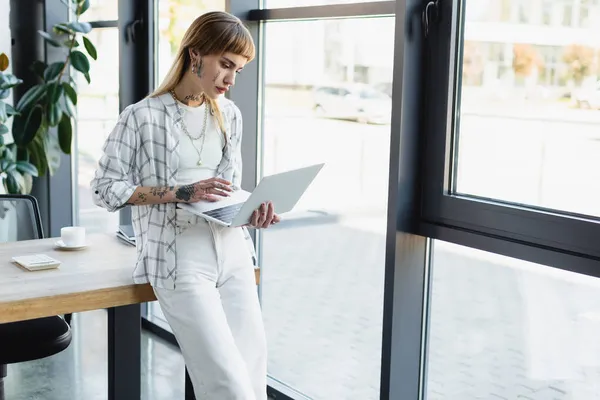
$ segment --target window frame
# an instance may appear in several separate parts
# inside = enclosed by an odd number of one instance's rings
[[[460,59],[463,43],[462,35],[464,30],[466,0],[456,2],[440,1],[440,20],[431,31],[426,44],[426,63],[425,100],[422,115],[426,146],[422,161],[422,168],[425,175],[422,181],[421,225],[417,232],[438,239],[440,228],[449,228],[527,246],[532,250],[520,253],[519,258],[538,263],[544,258],[546,264],[549,260],[534,249],[545,249],[574,256],[582,261],[574,264],[572,258],[568,262],[550,265],[558,268],[600,277],[600,268],[591,266],[600,260],[600,247],[595,239],[600,236],[600,223],[592,216],[549,210],[538,207],[468,195],[452,193],[451,173],[458,159],[456,155],[458,143],[454,127],[460,123],[460,79],[461,64],[454,61]],[[440,96],[441,88],[447,89],[448,96]],[[593,261],[591,265],[582,259]]]

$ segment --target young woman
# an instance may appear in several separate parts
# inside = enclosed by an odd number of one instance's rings
[[[94,178],[91,183],[95,203],[112,212],[131,204],[138,256],[133,276],[136,283],[150,283],[180,346],[198,399],[235,400],[266,400],[266,342],[253,271],[253,245],[245,227],[229,228],[219,226],[178,208],[178,203],[217,200],[240,188],[242,162],[241,157],[242,119],[239,109],[230,101],[221,96],[235,83],[235,77],[256,54],[251,36],[239,19],[225,12],[211,12],[198,17],[186,32],[172,67],[160,87],[147,98],[126,108],[107,140]],[[249,225],[256,228],[265,228],[280,221],[270,202],[254,212]]]

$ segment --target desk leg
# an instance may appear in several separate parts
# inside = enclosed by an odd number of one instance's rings
[[[108,400],[130,400],[141,399],[141,312],[139,304],[108,308]]]
[[[184,395],[185,400],[196,400],[193,387],[187,368],[185,370],[185,397]]]

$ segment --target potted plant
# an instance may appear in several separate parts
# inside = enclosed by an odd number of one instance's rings
[[[73,127],[72,122],[76,115],[77,95],[76,79],[65,73],[70,67],[84,76],[87,82],[92,82],[89,74],[90,64],[89,56],[96,61],[97,57],[96,48],[86,35],[92,29],[89,23],[79,21],[79,17],[89,9],[89,0],[61,0],[74,16],[74,21],[60,23],[53,26],[52,32],[38,31],[47,44],[61,49],[64,53],[64,60],[48,64],[42,61],[36,61],[30,66],[38,78],[38,82],[25,92],[13,108],[2,100],[0,107],[0,132],[9,133],[7,122],[12,115],[12,143],[5,145],[3,141],[0,150],[0,175],[5,176],[4,187],[8,193],[30,193],[32,184],[32,177],[52,174],[58,169],[60,162],[60,152],[70,154],[72,141]],[[10,89],[23,82],[13,75],[3,73],[0,83],[0,98],[7,99]],[[5,56],[4,63],[8,67],[8,60]]]

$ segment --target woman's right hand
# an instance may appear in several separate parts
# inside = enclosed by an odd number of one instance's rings
[[[212,178],[203,180],[190,184],[176,187],[175,192],[175,197],[177,202],[194,203],[203,200],[213,202],[218,200],[222,197],[228,197],[229,193],[233,191],[231,187],[231,182],[220,178]]]

